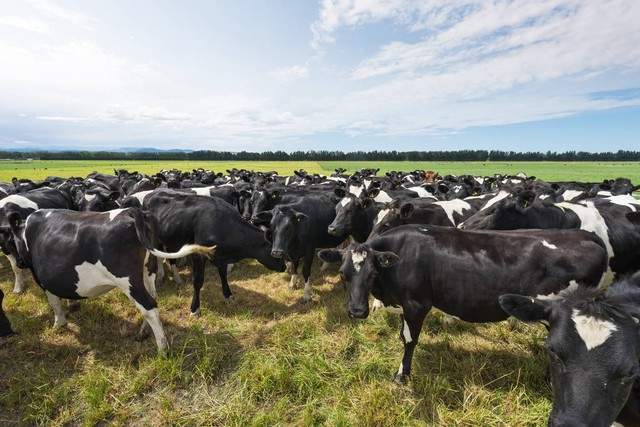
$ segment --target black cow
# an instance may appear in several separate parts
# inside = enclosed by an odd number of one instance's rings
[[[42,209],[32,213],[24,222],[18,213],[9,214],[8,220],[12,236],[12,252],[21,268],[29,268],[39,286],[45,291],[55,316],[54,328],[67,323],[59,298],[75,300],[98,296],[114,288],[120,289],[137,306],[144,318],[142,332],[146,324],[152,328],[160,354],[165,352],[167,344],[157,308],[154,278],[157,263],[154,257],[165,258],[178,258],[194,254],[211,256],[215,248],[198,245],[184,245],[176,253],[167,253],[155,249],[156,224],[153,219],[138,209],[117,209],[102,213],[72,211],[60,209]]]
[[[468,322],[493,322],[506,319],[508,315],[499,306],[498,297],[506,293],[516,293],[533,296],[550,294],[566,288],[571,281],[587,286],[596,286],[606,268],[607,257],[603,242],[592,233],[576,230],[535,230],[500,232],[465,232],[455,228],[419,225],[403,225],[361,244],[352,244],[345,250],[329,249],[320,251],[319,257],[327,262],[342,262],[340,273],[347,285],[349,316],[356,318],[366,318],[369,313],[369,292],[385,305],[400,308],[404,314],[400,336],[405,348],[403,359],[396,377],[396,381],[405,381],[410,372],[412,355],[426,315],[434,307]]]
[[[549,331],[546,346],[549,357],[551,382],[554,397],[549,426],[583,426],[610,427],[615,421],[626,426],[640,426],[640,363],[640,272],[626,280],[614,283],[607,291],[579,288],[569,292],[565,291],[553,298],[536,298],[518,295],[502,295],[499,300],[501,307],[508,313],[526,322],[544,322]]]
[[[364,242],[371,232],[376,216],[383,205],[375,202],[372,198],[366,197],[358,197],[351,193],[347,193],[343,188],[337,188],[333,191],[340,200],[335,206],[335,218],[329,225],[327,230],[329,234],[336,236],[352,236],[355,241]]]
[[[168,250],[173,250],[187,243],[193,243],[206,246],[217,245],[216,254],[212,261],[218,269],[224,297],[228,300],[232,297],[227,278],[227,265],[245,258],[253,258],[271,270],[284,271],[284,262],[271,256],[271,245],[265,238],[261,229],[250,224],[242,219],[237,209],[221,199],[213,197],[204,197],[164,191],[151,193],[144,198],[144,207],[156,218],[158,225],[158,240]],[[200,312],[200,291],[204,282],[205,260],[197,255],[191,258],[193,273],[193,282],[194,292],[191,308],[192,315]]]
[[[334,247],[343,242],[346,236],[335,236],[328,234],[327,229],[335,217],[334,202],[332,197],[325,195],[318,194],[307,196],[294,203],[285,205],[278,205],[271,211],[260,212],[257,216],[259,222],[270,222],[270,227],[266,232],[269,239],[273,241],[271,254],[275,257],[284,259],[291,263],[292,278],[289,286],[294,287],[296,283],[298,264],[301,258],[303,262],[302,273],[305,284],[302,302],[309,302],[313,296],[309,280],[316,249]]]

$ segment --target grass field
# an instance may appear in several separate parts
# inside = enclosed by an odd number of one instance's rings
[[[169,280],[158,288],[161,315],[173,350],[165,358],[157,356],[153,339],[137,342],[134,337],[141,318],[134,306],[117,291],[83,303],[80,311],[69,314],[69,326],[61,330],[52,329],[53,315],[41,290],[32,283],[26,295],[12,295],[12,278],[6,261],[1,261],[0,286],[6,294],[4,308],[19,335],[0,341],[0,425],[36,424],[230,425],[483,425],[545,425],[551,403],[543,342],[545,328],[504,322],[490,325],[444,324],[438,312],[428,316],[415,355],[412,381],[405,387],[391,382],[402,354],[398,316],[378,311],[365,321],[352,321],[346,316],[345,293],[335,269],[322,273],[314,269],[312,281],[317,293],[312,304],[298,303],[302,290],[290,291],[285,273],[271,273],[252,261],[241,262],[229,276],[236,299],[232,304],[224,304],[217,275],[208,270],[201,317],[189,317],[190,285],[179,287]],[[375,163],[250,163],[110,162],[86,164],[80,162],[18,163],[1,162],[0,180],[18,176],[39,178],[48,175],[83,175],[92,170],[108,171],[119,166],[151,173],[163,167],[189,168],[202,166],[218,170],[236,166],[289,173],[294,167],[325,173],[340,165],[354,170]],[[428,168],[450,173],[526,172],[547,179],[599,180],[604,177],[626,176],[640,182],[639,164],[564,164],[399,163],[377,163],[383,170]]]
[[[163,168],[175,168],[186,170],[201,167],[223,172],[233,167],[266,171],[274,170],[281,174],[292,174],[293,170],[302,168],[309,172],[331,174],[338,166],[353,171],[367,167],[380,169],[380,173],[395,170],[411,171],[416,169],[435,170],[443,174],[465,174],[488,175],[495,173],[517,173],[522,171],[546,180],[568,180],[599,181],[605,178],[627,177],[634,182],[640,182],[640,162],[510,162],[384,162],[365,161],[359,162],[316,162],[312,161],[290,162],[275,162],[249,161],[245,162],[205,161],[65,161],[16,161],[0,160],[0,181],[10,181],[12,177],[38,179],[52,175],[68,177],[73,176],[84,176],[93,171],[112,173],[114,169],[125,168],[131,171],[135,170],[146,173],[154,173]]]

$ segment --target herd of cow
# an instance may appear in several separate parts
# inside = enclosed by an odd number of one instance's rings
[[[233,263],[245,258],[254,258],[270,270],[289,272],[291,289],[296,287],[300,261],[304,286],[302,303],[314,298],[309,279],[314,259],[340,264],[340,274],[347,290],[347,311],[352,318],[366,318],[371,309],[384,307],[402,315],[400,335],[405,351],[395,380],[403,383],[410,374],[412,357],[425,318],[432,306],[467,322],[496,322],[512,316],[527,322],[542,322],[548,329],[547,346],[554,403],[549,425],[640,425],[640,272],[640,203],[631,194],[640,188],[623,178],[595,183],[571,182],[547,182],[521,174],[513,176],[441,176],[432,171],[392,172],[377,177],[378,170],[366,169],[350,175],[341,169],[328,177],[297,170],[293,176],[233,169],[224,174],[200,169],[187,172],[166,169],[152,176],[117,169],[114,175],[93,173],[85,178],[50,177],[40,182],[14,179],[11,184],[0,184],[0,245],[15,274],[14,293],[24,292],[29,274],[44,291],[54,312],[56,328],[67,323],[61,299],[74,300],[98,296],[116,287],[126,294],[144,316],[140,333],[150,326],[160,352],[165,352],[167,343],[156,304],[156,283],[163,280],[167,258],[175,281],[180,281],[175,259],[188,257],[192,271],[193,293],[190,312],[198,315],[207,258],[217,267],[225,300],[233,296],[226,276]],[[2,294],[0,290],[0,336],[12,334],[11,324],[2,310]]]

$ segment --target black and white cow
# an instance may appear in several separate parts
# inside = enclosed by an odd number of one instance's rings
[[[346,192],[343,188],[335,188],[334,193],[340,200],[335,206],[335,218],[329,225],[327,230],[329,234],[342,237],[352,236],[355,241],[364,242],[370,234],[377,214],[383,205],[375,202],[372,198],[366,197],[358,197],[351,193]]]
[[[640,272],[626,280],[614,283],[607,291],[578,288],[569,292],[565,291],[552,298],[537,298],[519,295],[502,295],[499,300],[501,307],[508,313],[523,321],[544,323],[549,331],[546,343],[550,364],[551,383],[553,390],[553,407],[549,420],[549,426],[583,426],[608,427],[612,425],[635,426],[640,425],[640,363]]]
[[[552,294],[565,288],[571,283],[595,287],[599,282],[607,266],[607,255],[602,241],[594,234],[578,230],[538,230],[491,232],[482,231],[466,232],[455,228],[419,225],[404,225],[388,231],[362,244],[352,244],[346,250],[328,249],[320,251],[319,257],[327,262],[342,262],[340,273],[347,286],[349,316],[356,318],[366,318],[369,313],[369,293],[386,306],[400,308],[403,318],[400,337],[404,344],[404,355],[396,377],[396,381],[405,381],[410,372],[413,352],[418,340],[424,319],[432,306],[468,322],[493,322],[506,319],[508,315],[500,308],[498,297],[506,293],[517,293],[531,296]]]
[[[25,290],[27,281],[29,276],[28,272],[18,266],[14,255],[10,254],[7,244],[11,237],[8,225],[7,218],[13,213],[19,214],[22,219],[26,219],[28,215],[37,210],[43,208],[74,209],[74,204],[68,194],[60,190],[47,188],[42,188],[19,194],[12,194],[0,200],[0,247],[9,261],[15,277],[13,293],[21,293]]]
[[[581,229],[595,233],[605,242],[610,260],[609,264],[610,268],[606,283],[610,284],[613,280],[613,273],[626,274],[640,270],[640,229],[627,219],[627,215],[640,211],[640,202],[629,195],[615,196],[583,200],[577,203],[565,202],[554,203],[547,200],[540,201],[531,191],[523,191],[516,195],[505,194],[502,198],[496,197],[484,207],[459,226],[465,229],[488,229],[503,230],[540,228],[545,229]]]
[[[154,257],[165,258],[179,258],[193,254],[212,256],[215,248],[198,245],[184,245],[175,253],[163,252],[155,249],[156,224],[151,217],[137,208],[114,210],[102,213],[81,212],[59,209],[41,209],[29,215],[25,222],[18,213],[10,213],[8,220],[12,236],[12,254],[21,268],[29,268],[35,280],[44,291],[55,315],[54,328],[67,324],[60,298],[75,300],[99,296],[114,288],[121,290],[136,306],[144,317],[142,332],[147,324],[152,328],[160,354],[167,350],[167,342],[158,313],[154,280],[157,263]]]
[[[281,258],[291,263],[290,268],[292,273],[290,287],[295,287],[297,279],[297,272],[299,261],[303,259],[302,273],[305,284],[302,302],[309,302],[312,298],[312,291],[310,283],[311,268],[318,248],[335,247],[344,241],[346,236],[335,236],[328,234],[327,230],[329,225],[335,217],[335,212],[334,208],[335,200],[331,197],[324,195],[309,195],[292,204],[278,205],[271,211],[260,212],[257,216],[258,220],[263,223],[270,223],[269,229],[265,232],[272,243],[271,255],[277,258]]]

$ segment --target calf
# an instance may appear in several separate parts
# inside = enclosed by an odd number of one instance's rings
[[[346,250],[328,249],[319,252],[320,258],[327,262],[341,262],[340,274],[347,285],[349,316],[356,318],[366,318],[369,313],[368,297],[370,293],[385,305],[400,308],[403,318],[400,337],[404,344],[404,355],[395,381],[404,382],[410,374],[412,356],[426,315],[434,307],[468,322],[493,322],[506,319],[508,315],[499,307],[498,296],[507,293],[518,293],[532,296],[557,292],[567,287],[571,281],[587,286],[596,286],[606,268],[606,251],[601,240],[591,233],[575,230],[536,230],[501,232],[465,232],[455,228],[418,225],[403,225],[361,244],[352,244]]]
[[[178,258],[193,254],[212,255],[214,248],[197,245],[185,245],[174,253],[166,253],[155,249],[156,226],[153,219],[138,209],[120,209],[102,213],[80,212],[58,209],[41,209],[28,216],[25,222],[18,213],[12,213],[8,218],[13,240],[13,253],[20,267],[30,269],[38,285],[44,290],[55,315],[54,328],[67,323],[59,298],[75,300],[99,296],[114,288],[120,289],[136,306],[144,317],[142,333],[146,323],[152,328],[160,354],[165,352],[167,344],[157,308],[154,278],[157,263],[153,257],[166,258]]]
[[[569,292],[565,291],[551,298],[535,298],[519,295],[504,295],[499,298],[500,305],[508,313],[523,321],[545,323],[549,332],[545,343],[550,363],[549,369],[553,391],[553,406],[549,420],[549,426],[595,426],[608,427],[612,425],[640,426],[640,382],[637,377],[640,372],[640,272],[628,279],[614,284],[606,291],[579,288]]]

